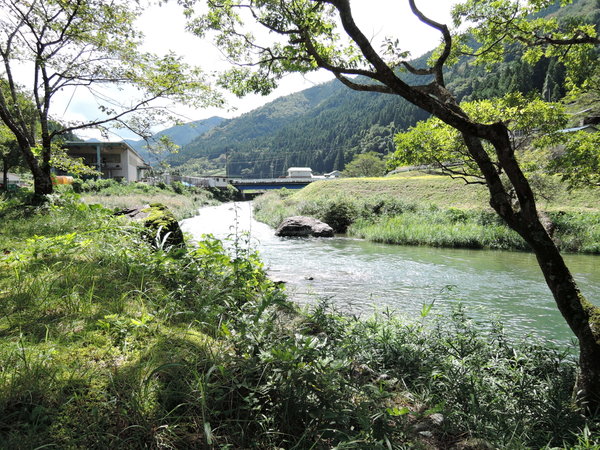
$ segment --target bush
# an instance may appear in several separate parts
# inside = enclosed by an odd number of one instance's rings
[[[171,183],[171,187],[174,192],[178,194],[183,194],[186,190],[186,186],[182,183],[178,181],[175,181]]]
[[[337,313],[325,301],[300,312],[287,302],[282,292],[268,279],[258,255],[236,240],[232,248],[208,236],[195,247],[173,252],[153,248],[140,238],[142,225],[120,219],[104,209],[79,203],[74,196],[25,213],[11,200],[0,200],[0,216],[6,219],[0,232],[0,273],[0,329],[0,447],[5,448],[232,448],[465,448],[477,442],[480,448],[539,448],[549,445],[591,449],[599,446],[598,422],[583,419],[570,403],[576,366],[564,353],[530,337],[512,343],[500,326],[472,323],[461,308],[448,317],[427,317],[428,309],[424,308],[421,320],[408,320],[388,313],[363,320]]]
[[[319,218],[324,222],[328,224],[338,233],[345,233],[350,225],[356,220],[358,213],[354,205],[346,200],[339,199],[335,199],[323,205],[325,211],[322,211]]]

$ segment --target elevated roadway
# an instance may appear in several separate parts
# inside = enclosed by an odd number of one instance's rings
[[[315,181],[320,180],[317,178],[284,178],[262,179],[252,179],[230,178],[228,182],[242,192],[247,191],[262,191],[280,189],[284,188],[289,189],[300,189]]]

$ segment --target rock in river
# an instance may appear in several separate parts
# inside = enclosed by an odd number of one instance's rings
[[[300,236],[304,237],[308,236],[323,237],[333,237],[334,233],[333,229],[329,225],[311,217],[299,216],[294,216],[284,219],[283,221],[276,230],[275,235],[280,236]]]

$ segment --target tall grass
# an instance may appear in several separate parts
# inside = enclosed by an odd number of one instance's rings
[[[472,323],[461,309],[449,317],[434,318],[425,307],[420,320],[409,320],[386,312],[364,321],[338,313],[324,302],[302,311],[287,302],[284,293],[266,277],[259,257],[238,238],[230,252],[223,243],[208,236],[190,249],[154,249],[144,240],[141,226],[113,216],[111,211],[77,202],[73,197],[56,199],[42,208],[26,209],[16,201],[0,201],[0,340],[0,448],[125,448],[383,448],[540,448],[547,446],[588,449],[600,445],[599,422],[581,417],[571,402],[576,366],[561,352],[531,338],[512,343],[499,327]]]
[[[419,202],[410,202],[389,194],[368,194],[352,195],[352,192],[333,191],[330,184],[323,183],[327,188],[318,196],[318,187],[312,187],[310,194],[284,192],[283,194],[275,192],[267,193],[255,200],[256,218],[274,227],[278,226],[284,218],[295,215],[308,215],[328,223],[337,232],[382,243],[406,245],[424,245],[455,248],[482,248],[512,250],[528,250],[527,244],[513,231],[508,228],[494,212],[488,209],[454,207],[450,198],[444,205],[431,204],[428,197]],[[563,252],[600,253],[600,211],[552,211],[547,214],[555,225],[553,238]]]
[[[528,249],[527,245],[516,233],[504,226],[496,223],[483,224],[474,220],[454,220],[448,216],[448,211],[432,211],[428,214],[416,212],[390,217],[381,217],[375,221],[367,219],[360,219],[353,223],[348,232],[352,236],[363,238],[376,242],[409,245],[425,245],[437,247],[456,248],[477,248],[524,250]]]
[[[203,206],[217,203],[215,193],[206,189],[192,186],[186,186],[179,182],[175,182],[171,184],[159,183],[155,185],[144,183],[130,183],[118,182],[112,179],[98,179],[100,180],[77,181],[71,186],[57,186],[57,191],[61,193],[74,192],[81,195],[82,200],[89,204],[100,204],[107,208],[120,210],[137,206],[142,206],[151,203],[161,203],[169,207],[180,220],[197,214],[198,209]]]

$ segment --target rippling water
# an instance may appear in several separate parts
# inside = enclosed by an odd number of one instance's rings
[[[501,320],[509,331],[521,334],[537,334],[564,344],[570,342],[572,336],[558,311],[533,255],[519,252],[441,249],[425,247],[409,247],[380,244],[343,237],[329,239],[307,238],[281,238],[274,236],[274,230],[266,225],[253,220],[250,202],[243,202],[203,208],[198,216],[182,221],[182,228],[199,240],[202,234],[212,234],[222,239],[246,231],[250,234],[252,245],[259,250],[273,279],[285,281],[291,297],[299,303],[315,302],[318,297],[327,297],[341,309],[357,315],[369,315],[376,309],[389,309],[418,317],[423,305],[435,301],[433,311],[444,315],[455,303],[462,302],[471,316],[478,320]],[[585,295],[596,303],[600,298],[600,256],[566,255],[567,262]]]

